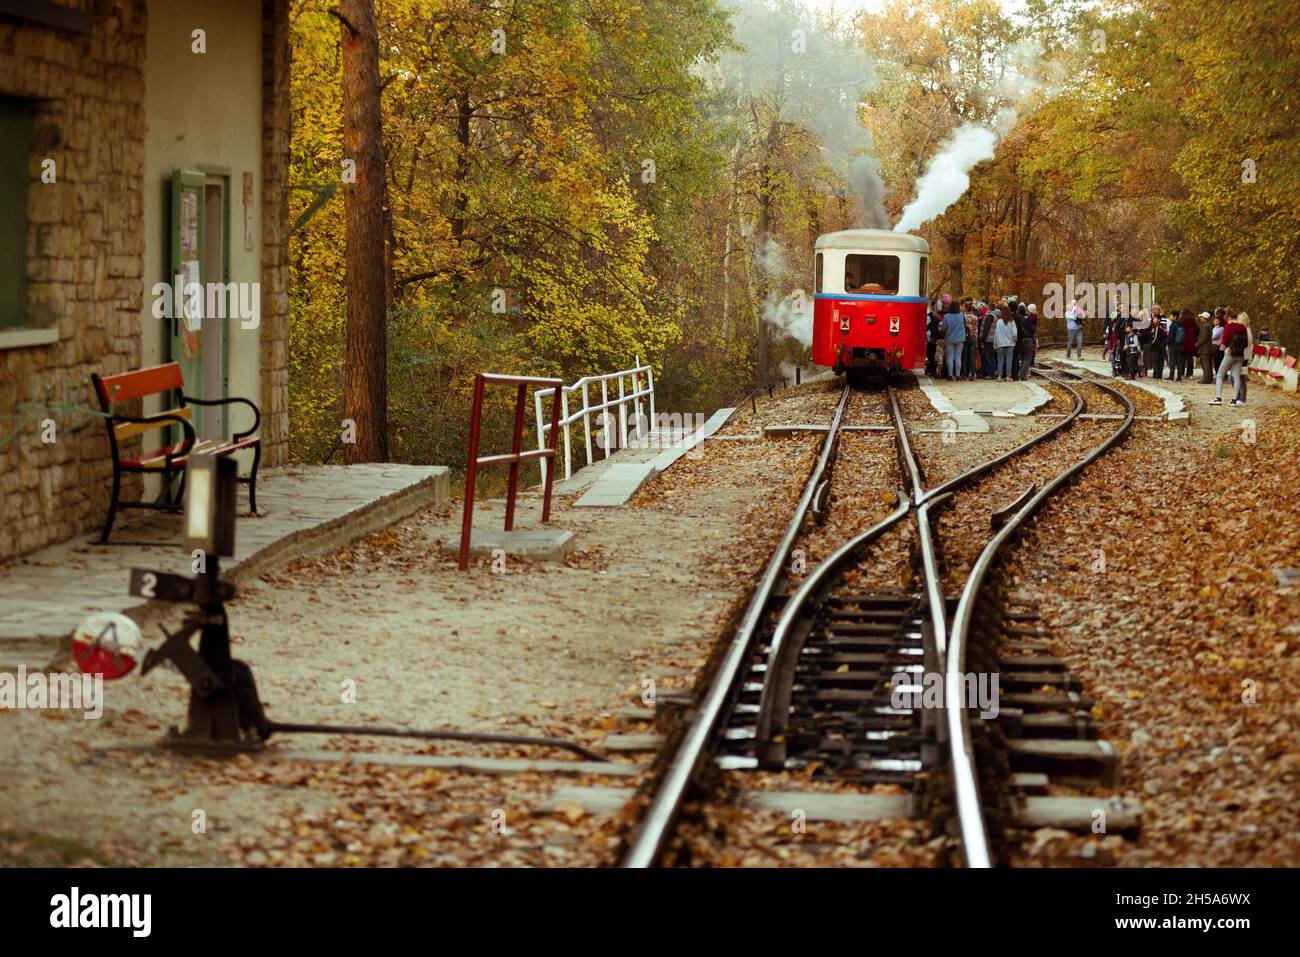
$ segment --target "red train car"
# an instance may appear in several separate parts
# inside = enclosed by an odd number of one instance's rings
[[[878,229],[854,229],[824,234],[816,240],[812,358],[815,363],[848,375],[855,384],[882,382],[889,375],[925,365],[929,245],[922,237]]]

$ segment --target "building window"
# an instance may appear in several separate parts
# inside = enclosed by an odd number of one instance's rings
[[[29,145],[32,122],[32,103],[26,100],[0,96],[0,329],[26,326],[28,321],[26,289],[29,173]]]

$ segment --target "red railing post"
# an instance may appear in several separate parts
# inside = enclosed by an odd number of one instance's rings
[[[472,514],[478,462],[478,451],[480,435],[480,422],[485,379],[481,372],[476,375],[473,397],[471,430],[468,453],[464,512],[459,557],[459,570],[467,570],[469,562],[472,528]]]
[[[476,474],[480,466],[509,463],[510,467],[505,520],[505,531],[513,530],[520,464],[525,460],[550,459],[549,467],[545,469],[545,488],[542,521],[550,521],[550,505],[556,452],[562,379],[478,373],[475,379],[467,466],[465,500],[459,556],[459,569],[466,570],[469,565]],[[479,450],[484,389],[487,383],[505,383],[517,385],[515,418],[511,454],[479,457]],[[552,387],[555,391],[552,412],[551,434],[549,446],[526,452],[522,450],[522,434],[525,415],[527,388],[529,384],[541,387]]]

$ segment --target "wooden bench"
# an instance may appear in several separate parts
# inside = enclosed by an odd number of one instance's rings
[[[253,449],[251,475],[238,481],[249,486],[250,510],[256,512],[256,482],[260,456],[260,437],[254,436],[260,424],[260,409],[250,400],[237,397],[207,400],[185,395],[180,365],[174,362],[167,364],[104,377],[92,373],[92,384],[105,417],[114,469],[111,504],[99,542],[106,543],[119,508],[144,508],[177,511],[183,498],[185,465],[190,455],[203,454],[226,456],[243,449]],[[211,439],[198,440],[192,421],[192,406],[215,406],[235,403],[247,405],[253,411],[253,425],[247,431],[236,433],[233,440]],[[181,474],[181,485],[175,500],[167,500],[165,487],[156,502],[124,502],[120,500],[122,476],[128,473],[160,474],[165,478]],[[153,430],[179,426],[184,434],[181,441],[132,458],[123,458],[121,443],[131,437]],[[178,394],[180,407],[142,417],[126,415],[114,410],[122,403],[175,390]]]

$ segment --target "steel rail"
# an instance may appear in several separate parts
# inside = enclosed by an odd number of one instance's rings
[[[1062,421],[1035,435],[1011,450],[977,465],[932,489],[925,490],[919,479],[919,466],[909,463],[913,475],[915,500],[917,504],[918,544],[933,638],[938,665],[944,661],[948,644],[948,630],[946,608],[941,586],[937,550],[931,525],[931,509],[936,510],[946,504],[956,490],[1070,426],[1083,411],[1084,405],[1082,398],[1071,390],[1075,398],[1074,408]],[[904,444],[907,456],[914,458],[910,445]]]
[[[1001,549],[1051,494],[1074,478],[1088,465],[1123,438],[1134,420],[1135,407],[1131,399],[1111,387],[1092,380],[1082,380],[1112,394],[1125,404],[1128,413],[1120,427],[1084,457],[1048,482],[1011,517],[984,547],[971,570],[958,602],[946,655],[946,675],[963,674],[970,628],[977,596]],[[960,703],[947,702],[946,717],[954,795],[964,859],[968,868],[988,868],[992,866],[990,843],[981,803],[968,710]],[[1082,397],[1065,382],[1045,377],[1072,392],[1081,405]]]
[[[1062,381],[1043,376],[1073,393],[1076,405],[1063,420],[1007,452],[974,467],[932,489],[926,490],[919,463],[909,440],[895,392],[890,388],[889,397],[896,424],[900,464],[913,490],[910,504],[902,495],[894,514],[843,545],[788,599],[773,635],[768,671],[760,706],[760,727],[756,737],[760,763],[771,756],[763,751],[778,724],[779,683],[770,678],[781,673],[798,657],[789,651],[798,642],[789,638],[815,591],[829,586],[833,572],[899,521],[909,510],[917,514],[919,538],[934,636],[937,665],[950,658],[951,648],[946,639],[947,622],[938,569],[938,553],[930,526],[930,512],[950,500],[955,490],[1072,425],[1085,408],[1082,397]],[[681,802],[705,752],[751,646],[771,593],[811,507],[826,485],[823,475],[833,455],[850,389],[846,388],[831,424],[817,465],[808,481],[795,514],[752,597],[697,716],[680,743],[652,801],[619,864],[624,867],[651,867],[660,853]],[[783,717],[788,722],[788,699]]]
[[[897,491],[897,505],[894,511],[867,530],[849,539],[819,565],[786,602],[770,640],[766,675],[760,699],[755,735],[757,756],[761,767],[775,767],[783,764],[786,756],[784,735],[788,727],[794,675],[798,660],[817,611],[836,584],[839,574],[857,561],[869,545],[899,522],[910,511],[911,503],[905,491]]]
[[[963,473],[929,490],[921,492],[917,500],[917,505],[922,504],[927,500],[957,489],[973,479],[999,466],[1008,460],[1045,440],[1060,431],[1070,426],[1084,410],[1084,401],[1078,394],[1070,390],[1075,396],[1075,407],[1062,421],[1033,436],[1020,445],[1009,451],[975,466]],[[1049,381],[1068,389],[1065,384],[1042,373],[1035,373]]]
[[[791,549],[801,533],[815,493],[832,455],[852,389],[846,385],[833,416],[817,462],[810,476],[785,532],[752,595],[730,644],[699,707],[697,715],[680,742],[647,810],[620,863],[621,868],[646,868],[654,864],[670,831],[684,796],[713,737],[714,729],[732,693],[736,678],[750,653],[754,636],[762,622],[772,593],[785,568]]]

